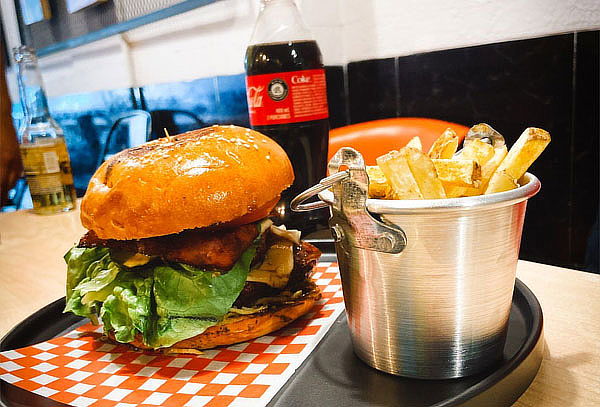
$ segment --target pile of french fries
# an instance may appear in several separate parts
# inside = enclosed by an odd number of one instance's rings
[[[369,177],[369,197],[380,199],[439,199],[471,196],[501,192],[517,188],[521,178],[550,142],[550,134],[542,129],[530,127],[525,130],[509,151],[504,142],[504,138],[489,125],[483,123],[472,127],[465,138],[462,149],[458,151],[459,138],[453,130],[449,128],[435,141],[428,152],[424,152],[419,137],[415,137],[403,148],[398,151],[392,151],[377,158],[377,166],[367,166],[366,170]]]

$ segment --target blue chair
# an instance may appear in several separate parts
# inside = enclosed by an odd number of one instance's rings
[[[109,131],[102,149],[99,155],[98,166],[108,158],[113,155],[125,149],[137,146],[144,143],[150,139],[152,120],[148,112],[141,110],[135,110],[123,114],[116,119]]]
[[[154,110],[150,112],[152,119],[152,139],[160,138],[165,136],[165,129],[171,135],[175,135],[192,130],[204,127],[207,125],[192,112],[181,110],[172,110]]]

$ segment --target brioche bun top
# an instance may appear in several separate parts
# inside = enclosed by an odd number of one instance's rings
[[[95,232],[101,239],[138,239],[177,233],[187,229],[199,228],[229,222],[248,223],[266,216],[277,202],[282,191],[292,184],[294,178],[292,166],[285,152],[276,142],[256,131],[236,126],[214,126],[178,135],[159,139],[123,151],[106,160],[93,175],[81,204],[81,220],[84,227]]]

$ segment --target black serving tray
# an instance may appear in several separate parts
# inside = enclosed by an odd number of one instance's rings
[[[503,361],[486,372],[478,375],[460,379],[444,380],[420,380],[403,378],[383,373],[370,367],[358,359],[353,352],[348,330],[345,313],[340,316],[320,343],[287,383],[269,403],[268,407],[353,406],[437,407],[455,406],[498,407],[510,406],[527,388],[536,375],[541,363],[544,345],[542,310],[534,294],[518,279],[515,288]],[[65,333],[88,321],[70,314],[62,314],[65,303],[64,297],[43,308],[23,321],[0,341],[0,351],[20,348],[50,339]],[[8,407],[66,406],[66,405],[35,394],[0,380],[0,403]],[[335,255],[327,254],[321,258],[325,261],[335,261]]]

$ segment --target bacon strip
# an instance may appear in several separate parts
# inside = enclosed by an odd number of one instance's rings
[[[179,262],[198,267],[209,267],[228,271],[257,236],[258,232],[256,225],[248,224],[232,229],[216,229],[212,230],[200,229],[189,230],[176,234],[136,240],[127,240],[99,239],[93,231],[89,231],[79,242],[79,247],[94,247],[98,246],[133,252],[137,252],[151,256],[158,256],[166,261]]]

